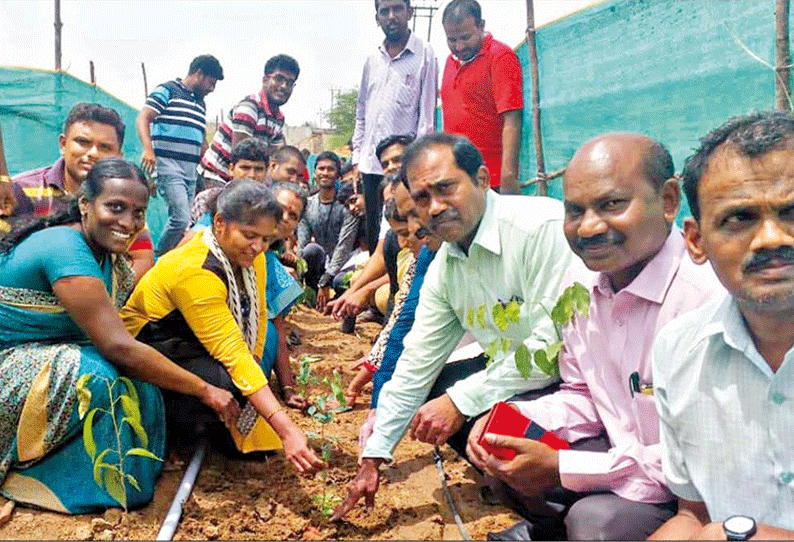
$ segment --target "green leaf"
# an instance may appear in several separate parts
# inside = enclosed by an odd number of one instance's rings
[[[520,309],[521,305],[515,300],[511,300],[505,308],[505,315],[508,321],[514,323],[519,323],[520,319]]]
[[[154,460],[158,461],[162,461],[162,459],[158,457],[154,454],[148,450],[144,448],[137,447],[129,449],[125,454],[125,457],[130,455],[137,456],[145,457]]]
[[[575,303],[577,310],[585,317],[587,317],[589,310],[590,298],[589,291],[585,286],[578,282],[576,282],[571,286],[572,290],[572,297]]]
[[[482,329],[486,329],[485,314],[485,305],[482,305],[478,308],[477,313],[477,321]]]
[[[127,389],[127,394],[139,405],[139,397],[136,388],[131,380],[128,377],[120,376],[119,375],[118,380],[125,384],[125,386]]]
[[[85,417],[91,402],[92,395],[90,390],[87,386],[87,382],[93,376],[90,374],[85,374],[79,378],[76,384],[76,389],[78,401],[78,411],[79,419],[81,420]]]
[[[475,318],[475,313],[473,308],[470,308],[467,314],[467,322],[470,328],[474,328]]]
[[[141,421],[141,416],[138,401],[126,394],[123,394],[119,396],[125,415],[130,418],[134,419],[138,422],[139,426]]]
[[[126,474],[125,477],[131,486],[137,490],[140,493],[141,489],[135,477],[130,474]]]
[[[527,347],[524,343],[520,343],[515,352],[515,361],[516,367],[521,375],[526,379],[530,378],[532,366],[530,354]]]
[[[103,468],[109,468],[112,466],[103,462],[105,456],[113,450],[109,449],[110,448],[103,450],[94,462],[93,469],[93,476],[94,480],[98,486],[102,487],[102,481],[101,473]]]
[[[485,351],[484,353],[488,358],[487,364],[490,365],[493,361],[498,350],[499,346],[499,339],[492,342]]]
[[[141,444],[144,448],[148,447],[148,437],[145,430],[139,421],[129,417],[122,418],[122,424],[126,421],[136,434]]]
[[[93,419],[99,408],[93,408],[88,414],[83,424],[83,441],[84,447],[91,460],[93,461],[96,454],[96,446],[93,434]]]
[[[311,405],[308,409],[308,411],[307,411],[310,416],[314,416],[314,414],[318,411],[316,406],[315,405]]]
[[[108,467],[104,474],[104,485],[106,490],[111,497],[119,503],[126,512],[127,504],[126,490],[123,478],[117,470]]]
[[[501,341],[501,348],[504,353],[508,352],[510,347],[512,344],[512,340],[507,338],[502,338]]]
[[[509,325],[506,317],[504,308],[500,302],[494,305],[492,312],[493,319],[500,331],[504,332]]]
[[[558,355],[563,345],[563,341],[558,341],[547,346],[545,350],[549,361],[555,365],[558,361]]]
[[[546,350],[540,349],[535,351],[534,356],[534,361],[536,366],[545,374],[551,376],[555,374],[555,368],[549,360]]]

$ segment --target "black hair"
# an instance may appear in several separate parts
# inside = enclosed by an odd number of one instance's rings
[[[383,212],[385,219],[400,222],[407,222],[407,217],[403,216],[399,214],[395,200],[393,198],[385,202]]]
[[[94,122],[109,125],[115,129],[119,144],[119,149],[123,144],[125,133],[125,125],[117,111],[111,108],[105,107],[97,103],[92,103],[82,102],[75,105],[70,111],[64,123],[63,132],[65,135],[68,131],[69,127],[77,122]]]
[[[270,156],[270,162],[279,164],[284,162],[292,156],[305,166],[305,159],[300,150],[296,147],[287,145],[279,148],[272,152]]]
[[[331,151],[324,151],[317,155],[315,163],[315,169],[321,160],[327,160],[334,162],[338,176],[341,174],[341,163],[340,159],[337,154]]]
[[[97,161],[81,185],[79,194],[91,203],[104,191],[105,181],[112,178],[128,179],[137,181],[146,187],[148,193],[149,185],[143,172],[134,164],[119,158],[107,158]],[[81,213],[78,205],[79,197],[72,197],[65,208],[50,215],[33,219],[19,224],[7,235],[0,240],[0,254],[6,254],[32,234],[45,228],[81,222]]]
[[[340,172],[340,177],[342,177],[347,174],[351,172],[354,168],[354,165],[349,161],[345,160],[342,164],[342,166]]]
[[[340,187],[336,195],[336,200],[340,203],[346,206],[347,204],[347,200],[356,193],[363,195],[363,186],[360,180],[355,183],[355,192],[354,189],[354,182],[341,183]]]
[[[787,111],[765,111],[732,118],[700,139],[700,147],[686,161],[682,174],[684,191],[695,221],[700,221],[700,210],[698,198],[698,186],[710,159],[717,148],[723,145],[743,156],[753,159],[771,151],[794,145],[794,113]]]
[[[298,184],[287,181],[275,183],[271,186],[271,191],[274,196],[277,196],[280,191],[285,190],[292,192],[302,201],[302,210],[298,219],[299,221],[302,217],[306,210],[307,202],[307,197],[306,193]]]
[[[298,63],[294,58],[284,54],[280,54],[274,56],[267,60],[264,69],[264,75],[266,76],[271,74],[276,70],[281,70],[294,75],[297,80],[300,70]]]
[[[224,80],[223,70],[217,58],[211,55],[200,55],[193,59],[189,67],[188,75],[192,74],[199,70],[205,75],[213,78],[217,80]]]
[[[410,0],[402,0],[408,9],[409,8],[411,7],[410,2]],[[375,0],[375,4],[376,12],[378,11],[379,7],[379,0]]]
[[[281,221],[283,210],[268,187],[249,178],[243,178],[232,181],[225,185],[217,198],[215,214],[219,214],[227,222],[234,222],[249,225],[253,224],[261,217],[272,217],[277,224]]]
[[[230,164],[234,165],[240,160],[258,161],[263,162],[267,167],[269,159],[269,148],[266,142],[260,138],[252,137],[248,137],[238,142],[232,147],[230,155]]]
[[[407,178],[407,170],[414,162],[430,148],[436,146],[445,146],[451,148],[457,167],[467,173],[473,184],[478,185],[477,175],[479,168],[484,164],[479,150],[465,137],[441,132],[436,132],[423,136],[407,147],[403,155],[400,176],[402,183],[410,190]]]
[[[460,22],[468,16],[473,17],[475,24],[479,27],[482,23],[481,7],[477,0],[452,0],[445,8],[442,15],[442,25],[450,21],[456,22]]]
[[[415,139],[414,134],[402,134],[400,135],[390,135],[380,141],[377,145],[375,151],[376,157],[379,161],[383,152],[388,148],[396,144],[400,144],[407,148]]]

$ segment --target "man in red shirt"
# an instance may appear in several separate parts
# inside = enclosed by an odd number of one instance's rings
[[[523,108],[523,89],[521,65],[514,51],[485,32],[479,3],[475,0],[452,0],[444,10],[442,20],[451,54],[447,59],[442,80],[441,93],[444,131],[466,136],[480,151],[491,178],[491,186],[504,194],[519,194],[518,168]]]

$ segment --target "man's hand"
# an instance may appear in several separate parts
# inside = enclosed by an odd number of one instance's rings
[[[559,452],[545,444],[531,439],[511,437],[489,433],[485,435],[485,441],[492,445],[515,449],[517,455],[511,460],[503,460],[488,454],[483,464],[483,469],[486,473],[498,478],[522,494],[528,496],[537,496],[545,490],[560,485],[559,466]],[[471,433],[475,434],[476,424]]]
[[[153,174],[155,166],[155,155],[153,149],[145,149],[142,154],[141,159],[141,167],[147,174],[151,176]]]
[[[410,423],[410,434],[412,438],[429,444],[438,445],[444,444],[448,438],[461,428],[466,419],[453,403],[449,395],[445,394],[424,404],[417,412]]]
[[[356,477],[350,485],[348,489],[348,496],[346,500],[335,509],[329,521],[337,521],[347,514],[363,496],[365,499],[365,505],[368,512],[374,507],[374,499],[379,486],[379,474],[378,467],[384,460],[381,458],[363,458]]]
[[[17,201],[13,192],[13,184],[10,182],[4,182],[0,181],[0,216],[12,216],[17,206]]]
[[[343,293],[340,297],[335,300],[330,302],[326,308],[326,314],[331,314],[335,319],[339,320],[348,316],[356,316],[368,306],[368,293],[363,289],[359,289],[354,291],[348,290]]]
[[[358,440],[359,452],[359,456],[363,453],[366,443],[373,430],[376,419],[376,409],[372,408],[369,412],[367,417],[360,428]]]
[[[474,423],[467,439],[466,452],[469,459],[478,469],[484,471],[487,459],[490,455],[488,451],[483,448],[478,442],[480,436],[488,420],[489,415],[482,416]]]
[[[324,312],[330,296],[330,289],[329,285],[324,287],[318,287],[316,307],[319,312]]]

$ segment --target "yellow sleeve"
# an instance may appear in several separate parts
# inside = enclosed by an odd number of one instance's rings
[[[268,312],[266,291],[267,287],[267,266],[264,253],[258,256],[254,261],[254,265],[256,270],[257,285],[259,294],[260,309],[259,314],[259,322],[256,346],[254,352],[261,362],[265,345],[268,325]]]
[[[193,332],[212,357],[223,364],[238,389],[247,396],[267,385],[265,375],[246,344],[243,334],[226,302],[227,290],[222,281],[210,271],[203,269],[192,269],[183,274],[172,290],[173,301]],[[260,317],[259,332],[263,343],[267,324],[266,307],[264,321]]]

